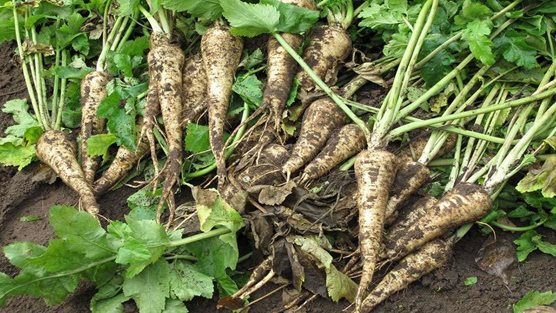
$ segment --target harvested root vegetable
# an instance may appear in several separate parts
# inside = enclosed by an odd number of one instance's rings
[[[159,177],[158,161],[156,153],[156,143],[153,132],[156,123],[156,119],[160,111],[160,104],[158,96],[158,84],[149,83],[146,99],[146,103],[144,108],[142,125],[138,141],[138,145],[142,144],[143,140],[146,139],[149,146],[155,174],[155,179]],[[151,49],[147,55],[149,81],[156,82],[160,80],[160,72],[159,57],[156,57],[156,49]],[[155,47],[160,44],[160,40],[164,41],[166,40],[163,34],[156,32],[152,32],[150,39],[150,46]]]
[[[202,59],[200,54],[196,54],[185,61],[182,77],[182,86],[183,91],[182,96],[183,110],[182,127],[187,127],[188,122],[194,121],[201,116],[206,109],[207,78]]]
[[[109,80],[108,73],[97,71],[93,71],[85,76],[82,80],[80,89],[81,95],[82,113],[80,137],[81,143],[80,149],[81,163],[85,179],[90,185],[93,183],[98,166],[99,160],[99,156],[89,156],[87,152],[88,146],[87,140],[93,135],[100,134],[104,127],[105,121],[97,116],[97,110],[103,100],[106,96],[106,86]]]
[[[371,282],[380,250],[380,245],[382,238],[385,211],[390,189],[396,173],[396,156],[389,152],[382,150],[366,150],[358,154],[355,164],[355,175],[357,180],[358,190],[357,206],[359,211],[359,243],[361,256],[363,267],[362,274],[355,302],[356,311],[360,308],[361,302],[367,294],[369,286]]]
[[[437,239],[426,244],[419,250],[401,260],[399,264],[391,270],[365,299],[362,304],[360,312],[370,312],[379,304],[395,293],[404,289],[417,280],[434,270],[442,267],[446,265],[451,256],[453,244],[451,240],[446,241]]]
[[[384,236],[385,238],[392,237],[398,237],[406,231],[411,225],[415,223],[420,219],[427,215],[430,210],[439,200],[433,197],[427,196],[422,198],[415,202],[405,210],[401,212],[399,217],[396,219],[395,223],[390,226],[385,232]]]
[[[160,217],[162,205],[164,201],[168,202],[169,210],[170,214],[169,221],[173,221],[173,213],[175,210],[175,202],[173,196],[173,187],[177,181],[181,170],[183,144],[182,119],[182,101],[181,97],[182,87],[182,71],[185,59],[183,52],[180,48],[172,44],[168,41],[161,41],[160,45],[154,47],[154,58],[158,59],[160,79],[156,81],[150,81],[150,84],[157,84],[158,98],[164,124],[164,129],[168,146],[168,154],[163,174],[164,179],[161,202],[157,216]]]
[[[322,79],[329,85],[334,85],[337,78],[336,76],[342,61],[348,57],[352,47],[352,43],[348,33],[340,24],[334,24],[330,25],[321,25],[314,27],[310,34],[309,43],[305,49],[303,54],[303,58],[308,65],[312,68],[316,75]],[[307,93],[314,91],[317,88],[314,82],[305,71],[299,71],[296,76],[300,83],[300,91]]]
[[[138,146],[136,151],[132,151],[124,146],[120,146],[110,166],[104,171],[99,179],[94,182],[93,189],[96,195],[101,195],[106,192],[119,181],[123,179],[133,167],[141,158],[149,153],[149,145],[145,142],[141,142]]]
[[[209,114],[209,136],[211,148],[216,159],[217,168],[217,172],[219,180],[219,185],[223,185],[226,174],[226,167],[224,155],[224,144],[223,139],[226,117],[230,99],[235,71],[240,61],[243,47],[243,43],[241,39],[232,35],[227,27],[216,24],[206,30],[202,38],[201,45],[201,50],[203,62],[207,78],[207,102]]]
[[[260,155],[253,164],[244,168],[237,173],[238,180],[245,190],[250,191],[252,187],[266,185],[276,185],[283,183],[284,179],[280,169],[285,160],[290,156],[289,151],[281,145],[277,144],[270,144],[261,151]]]
[[[298,139],[294,146],[290,157],[283,167],[283,171],[288,177],[291,173],[295,172],[314,158],[324,146],[327,140],[335,129],[343,125],[346,121],[346,117],[342,110],[329,98],[322,98],[312,102],[304,115],[300,132]]]
[[[267,80],[264,91],[263,98],[263,106],[269,106],[273,123],[275,131],[279,130],[282,118],[282,114],[286,104],[297,65],[297,63],[279,43],[275,38],[271,37],[268,42]],[[301,44],[302,40],[301,36],[285,33],[281,35],[293,49],[298,50]]]
[[[387,233],[384,238],[384,256],[390,261],[402,258],[426,243],[442,235],[451,228],[467,223],[476,221],[490,211],[492,204],[489,194],[480,186],[474,184],[464,183],[460,183],[442,197],[435,205],[430,208],[426,214],[407,227],[404,232],[393,234]]]
[[[79,164],[76,157],[76,149],[74,143],[68,139],[62,131],[56,130],[48,130],[41,135],[36,145],[36,153],[38,158],[44,163],[51,167],[57,175],[61,178],[63,182],[79,194],[81,205],[86,211],[94,215],[98,214],[99,210],[92,187],[85,179],[84,173]]]
[[[366,145],[366,140],[364,132],[355,124],[349,124],[344,126],[338,131],[333,134],[322,151],[308,164],[304,170],[303,176],[303,180],[316,179],[326,174],[327,173],[339,164],[364,149]]]
[[[418,162],[402,160],[398,166],[398,169],[390,193],[391,194],[386,208],[385,217],[385,224],[391,224],[397,215],[397,211],[409,198],[413,194],[430,178],[430,171],[428,167]]]

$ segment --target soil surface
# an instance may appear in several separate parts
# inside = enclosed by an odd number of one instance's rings
[[[529,290],[556,291],[556,258],[536,252],[532,253],[526,262],[516,266],[504,283],[503,279],[481,270],[475,260],[480,249],[488,238],[475,231],[470,233],[456,246],[454,258],[446,268],[430,274],[400,293],[393,296],[374,311],[377,312],[448,312],[452,313],[485,312],[511,312],[511,306]],[[52,231],[47,221],[48,208],[55,204],[77,205],[78,198],[75,193],[58,180],[52,184],[37,183],[34,178],[45,171],[40,165],[34,165],[21,172],[17,172],[12,168],[0,167],[0,245],[4,246],[15,241],[30,241],[45,245],[52,236]],[[47,307],[42,300],[25,297],[11,299],[0,312],[16,312],[73,313],[88,312],[89,301],[95,290],[90,286],[82,285],[74,295],[68,298],[66,302],[56,307]],[[0,104],[12,98],[25,97],[24,83],[18,67],[12,58],[13,46],[2,44],[0,48]],[[99,203],[105,216],[111,219],[121,218],[125,212],[127,198],[134,190],[130,188],[123,188],[99,198]],[[325,299],[316,299],[305,306],[306,312],[341,312],[348,304],[344,302],[337,304]],[[262,312],[267,313],[280,311],[281,292],[277,292],[252,306],[249,312]],[[197,300],[187,305],[191,313],[217,312],[214,300]],[[0,271],[14,276],[17,272],[2,255],[0,261]],[[0,136],[4,135],[3,130],[12,123],[11,118],[4,113],[0,113]],[[511,241],[516,235],[498,233],[498,240]],[[24,222],[19,219],[28,215],[40,216],[39,220],[31,222]],[[477,276],[477,284],[464,286],[464,279]],[[269,286],[253,296],[257,298],[273,290],[274,286]],[[126,305],[125,312],[136,312],[132,303]]]

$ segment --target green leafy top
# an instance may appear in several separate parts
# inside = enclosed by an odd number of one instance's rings
[[[232,27],[231,32],[237,35],[251,37],[266,33],[284,32],[295,33],[299,33],[307,31],[317,20],[319,16],[318,12],[293,5],[283,3],[277,0],[265,0],[258,4],[247,3],[240,0],[229,0],[221,2],[223,11],[223,15],[228,21]]]

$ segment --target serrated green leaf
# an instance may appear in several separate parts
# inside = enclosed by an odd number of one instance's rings
[[[123,303],[131,298],[121,293],[109,299],[105,299],[92,303],[90,308],[92,313],[123,313]]]
[[[204,1],[192,0],[163,0],[162,3],[163,7],[173,11],[179,12],[183,12],[185,11],[189,13],[193,16],[212,21],[216,19],[221,16],[222,12],[222,8],[220,4],[220,0],[208,0]]]
[[[13,144],[8,142],[0,145],[0,164],[8,166],[17,166],[19,171],[31,163],[36,156],[35,145],[25,146],[16,146]]]
[[[532,69],[539,66],[536,59],[537,55],[537,51],[529,46],[526,42],[526,37],[515,31],[508,31],[503,35],[496,38],[494,44],[497,50],[501,52],[505,60],[515,64],[526,69]]]
[[[182,301],[188,301],[192,299],[196,296],[200,296],[208,299],[212,298],[214,287],[211,277],[199,272],[194,266],[187,262],[183,261],[177,261],[172,264],[172,270],[170,274],[170,283],[171,293],[178,299]]]
[[[99,117],[107,119],[107,127],[110,132],[116,136],[118,145],[123,145],[131,150],[135,150],[137,145],[136,140],[136,135],[135,114],[127,114],[124,105],[123,107],[124,100],[117,92],[113,92],[106,97],[101,103],[98,109],[97,114]]]
[[[25,132],[24,137],[28,144],[36,144],[41,135],[45,132],[44,131],[41,127],[37,126],[27,128]]]
[[[370,4],[362,10],[358,17],[362,19],[358,26],[374,29],[397,29],[398,24],[403,23],[408,8],[407,1],[403,0],[399,1],[383,1],[370,1]]]
[[[129,40],[124,43],[123,42],[121,49],[117,51],[122,54],[132,56],[130,57],[137,56],[142,56],[144,55],[146,50],[149,49],[149,38],[146,36],[142,36],[136,38],[132,40]]]
[[[467,42],[472,53],[478,60],[487,65],[492,65],[495,61],[494,55],[491,48],[492,44],[491,40],[487,37],[490,35],[492,27],[492,21],[488,20],[474,20],[469,22],[463,32],[463,39]]]
[[[160,194],[152,192],[151,188],[145,187],[128,197],[127,202],[130,209],[129,216],[136,220],[154,220],[156,216],[156,212],[157,208],[160,198]]]
[[[544,161],[543,165],[539,168],[535,168],[531,169],[523,179],[519,181],[515,189],[523,193],[527,192],[531,192],[541,190],[544,197],[549,198],[553,198],[556,194],[556,157],[549,157]]]
[[[263,98],[263,83],[257,78],[255,74],[251,74],[249,75],[240,77],[233,83],[232,90],[242,98],[246,102],[256,108],[262,104]]]
[[[518,261],[522,262],[527,258],[529,254],[537,249],[536,245],[532,242],[532,238],[538,234],[534,231],[527,231],[514,241],[517,247],[516,249]]]
[[[556,301],[556,293],[549,291],[543,292],[535,291],[531,291],[526,294],[518,302],[513,305],[513,313],[520,313],[530,308],[541,305],[549,305]]]
[[[319,18],[319,11],[312,10],[296,5],[276,0],[261,0],[260,4],[269,4],[276,8],[280,14],[279,22],[276,28],[278,32],[294,33],[296,34],[308,31]]]
[[[238,291],[238,287],[234,280],[230,277],[228,275],[224,275],[224,276],[217,279],[219,294],[220,298],[232,295]]]
[[[5,135],[12,135],[19,138],[24,138],[25,133],[28,128],[40,126],[36,119],[29,111],[29,105],[25,99],[12,99],[14,100],[7,101],[4,105],[2,112],[6,113],[11,114],[14,121],[14,125],[10,126],[5,129]]]
[[[119,4],[118,13],[120,15],[126,16],[130,16],[139,10],[140,0],[117,0],[118,4]]]
[[[59,238],[64,241],[65,248],[75,252],[82,253],[85,257],[93,259],[102,258],[114,253],[109,247],[106,238],[106,233],[97,220],[90,214],[86,212],[77,210],[69,206],[57,205],[50,208],[50,223],[54,229],[54,231]]]
[[[164,313],[187,313],[189,312],[187,308],[183,302],[175,299],[168,299],[166,303],[165,309],[161,312]]]
[[[116,68],[126,77],[133,77],[133,66],[131,56],[126,54],[120,53],[115,53],[113,56],[112,61],[113,61]]]
[[[198,153],[210,150],[210,146],[208,126],[192,123],[190,122],[187,126],[185,142],[185,147],[186,151],[193,153]]]
[[[217,279],[224,277],[227,269],[235,269],[239,255],[236,239],[234,234],[228,234],[216,237],[186,245],[186,249],[194,256],[198,259],[194,266],[198,271],[204,274]]]
[[[54,74],[60,77],[61,78],[72,79],[76,79],[80,80],[93,70],[93,69],[89,67],[81,68],[76,68],[72,66],[58,66],[54,68]]]
[[[256,66],[260,64],[264,61],[264,57],[263,53],[260,48],[257,48],[251,53],[245,56],[243,60],[240,63],[239,67],[243,67],[247,69],[247,70],[252,69]]]
[[[46,247],[34,243],[28,242],[15,242],[4,247],[3,250],[5,256],[9,261],[13,265],[21,269],[29,269],[30,266],[29,261],[32,258],[38,257],[46,251]]]
[[[338,302],[342,298],[344,298],[351,302],[354,302],[357,291],[358,286],[353,280],[343,273],[338,270],[332,265],[326,269],[326,286],[330,297],[334,302]]]
[[[232,27],[231,31],[233,34],[241,36],[254,37],[261,34],[275,32],[279,24],[280,18],[280,14],[277,9],[270,5],[246,3],[239,0],[228,0],[221,2],[224,17],[226,18]]]
[[[532,241],[538,248],[541,252],[554,256],[556,256],[556,245],[542,240],[542,235],[537,235],[539,236],[533,236]]]
[[[287,240],[296,244],[303,252],[308,254],[317,261],[320,268],[323,268],[326,274],[326,284],[329,295],[333,301],[337,302],[340,298],[345,298],[351,302],[354,301],[357,291],[357,284],[346,275],[337,270],[335,266],[332,264],[333,258],[314,238],[299,236],[290,236]],[[330,243],[323,242],[323,244],[328,244]]]
[[[166,298],[168,298],[170,294],[170,269],[169,265],[165,260],[161,259],[145,268],[142,272],[132,278],[125,279],[123,286],[123,291],[125,296],[130,297],[134,300],[138,308],[141,313],[160,313],[166,307]]]
[[[111,134],[98,134],[94,135],[87,139],[87,154],[90,156],[103,156],[107,155],[109,149],[112,144],[116,143],[117,139],[115,135]]]
[[[218,226],[222,226],[234,232],[243,227],[243,220],[240,214],[222,199],[217,191],[213,189],[203,189],[199,187],[194,187],[192,190],[193,197],[196,202],[196,209],[200,224],[200,231],[207,232]]]

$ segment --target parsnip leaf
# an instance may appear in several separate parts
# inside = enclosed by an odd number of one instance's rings
[[[549,291],[544,292],[536,291],[530,291],[521,298],[518,302],[513,305],[513,313],[520,313],[530,308],[541,305],[549,305],[556,301],[556,293]]]
[[[243,2],[239,0],[227,0],[221,2],[224,17],[226,18],[232,27],[231,31],[233,34],[241,36],[254,37],[261,34],[276,32],[280,19],[280,14],[276,8],[270,5],[264,4],[254,4]]]
[[[183,261],[177,261],[172,264],[172,271],[170,274],[170,286],[172,295],[182,301],[188,301],[192,299],[196,296],[200,296],[206,298],[211,299],[213,294],[214,288],[213,282],[211,277],[200,272],[192,265],[190,263]]]
[[[178,12],[183,12],[185,11],[196,17],[202,18],[211,21],[216,19],[221,16],[222,12],[221,2],[225,2],[227,1],[213,0],[206,0],[202,1],[194,0],[162,0],[162,6],[170,10]]]
[[[114,134],[98,134],[90,137],[87,141],[87,154],[90,156],[106,156],[109,148],[112,144],[116,143],[117,139]]]
[[[170,268],[168,263],[163,258],[155,263],[147,267],[139,274],[134,277],[124,281],[123,286],[124,295],[133,299],[136,303],[140,312],[145,313],[160,313],[165,308],[166,300],[170,294]]]

